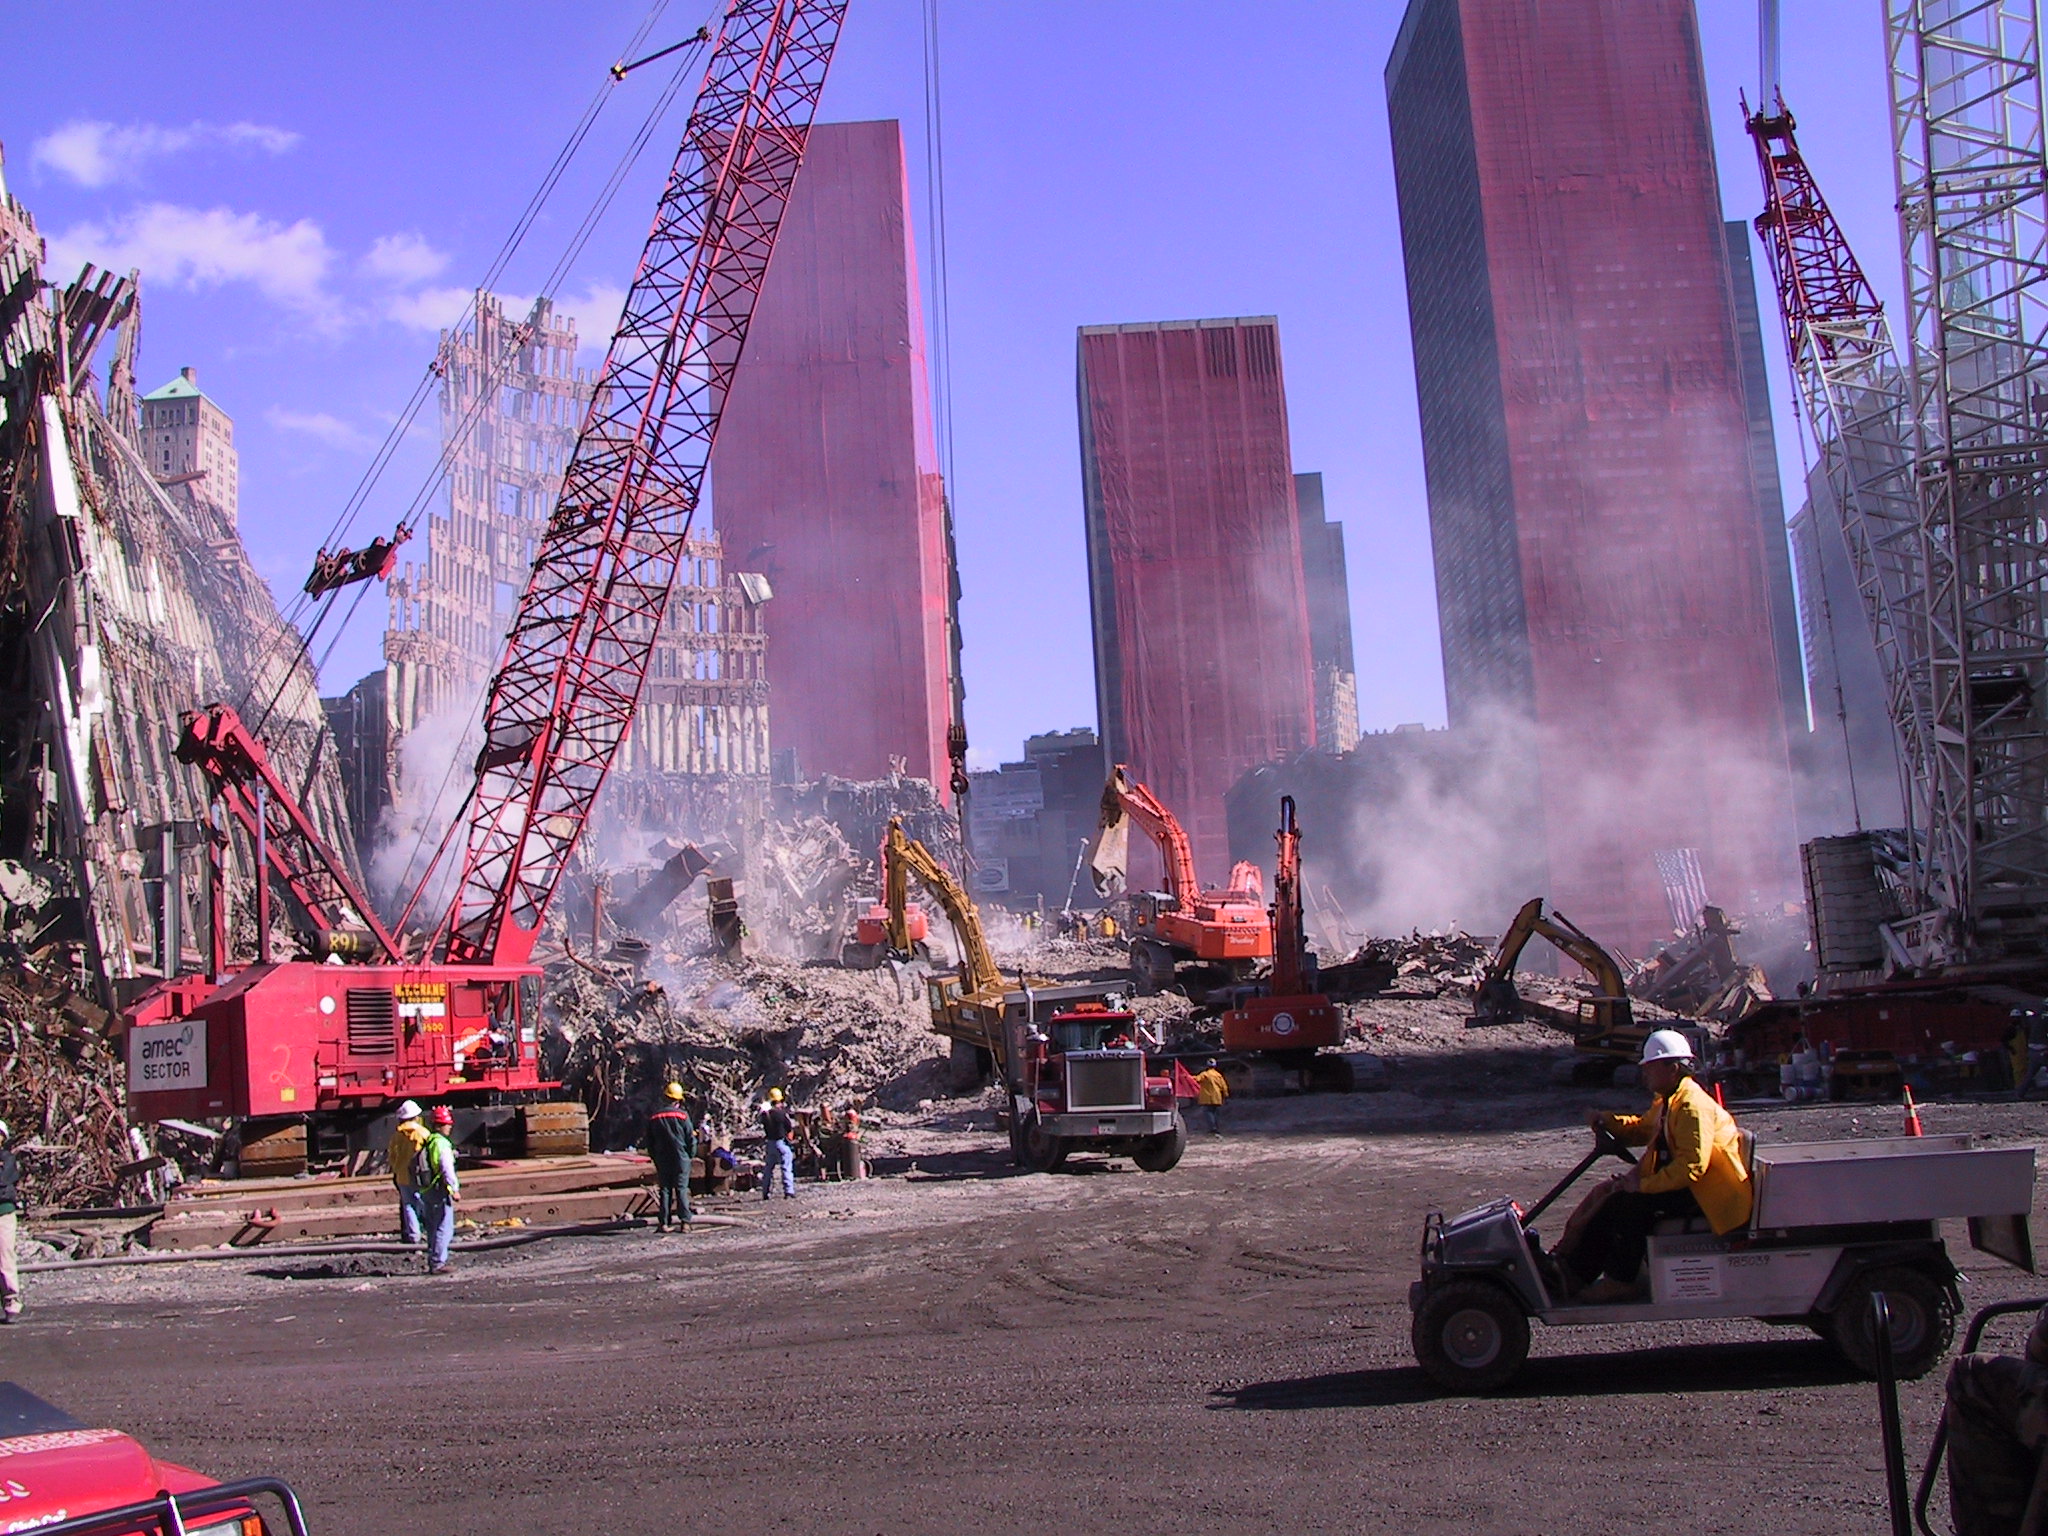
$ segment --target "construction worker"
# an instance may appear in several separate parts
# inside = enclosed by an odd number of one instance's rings
[[[684,1103],[685,1091],[679,1082],[671,1081],[666,1084],[664,1101],[650,1116],[645,1140],[657,1174],[657,1233],[669,1231],[671,1220],[678,1231],[694,1219],[689,1199],[690,1168],[696,1152],[696,1132]]]
[[[18,1212],[22,1204],[19,1188],[20,1171],[19,1160],[9,1145],[11,1134],[6,1122],[0,1120],[0,1324],[14,1324],[20,1317],[23,1311],[15,1245]]]
[[[1946,1381],[1950,1515],[1957,1536],[2017,1536],[2042,1471],[2044,1448],[2048,1448],[2048,1307],[2036,1317],[2022,1356],[1977,1353],[1957,1358]]]
[[[430,1115],[431,1129],[413,1163],[415,1181],[423,1195],[423,1221],[428,1248],[428,1274],[437,1276],[451,1270],[450,1255],[459,1189],[452,1132],[453,1124],[452,1110],[446,1105],[435,1105]]]
[[[1229,1086],[1214,1057],[1205,1061],[1204,1070],[1194,1078],[1195,1097],[1204,1117],[1210,1136],[1220,1136],[1220,1124],[1221,1108],[1230,1095]]]
[[[420,1243],[423,1232],[424,1195],[413,1179],[414,1163],[429,1134],[423,1122],[423,1110],[416,1101],[408,1099],[399,1106],[397,1123],[387,1145],[387,1163],[398,1196],[400,1241],[410,1244]]]
[[[1641,1079],[1654,1096],[1650,1109],[1640,1116],[1587,1111],[1587,1123],[1627,1144],[1648,1148],[1639,1162],[1591,1193],[1574,1214],[1553,1257],[1561,1264],[1574,1288],[1573,1300],[1586,1305],[1636,1299],[1650,1230],[1662,1218],[1706,1216],[1716,1234],[1725,1234],[1749,1221],[1753,1191],[1734,1118],[1692,1078],[1693,1052],[1686,1035],[1671,1029],[1649,1034],[1641,1054]]]
[[[839,1128],[844,1147],[842,1170],[847,1179],[860,1180],[866,1178],[866,1170],[862,1155],[862,1130],[860,1113],[856,1105],[848,1102]]]
[[[765,1142],[762,1181],[762,1199],[772,1198],[778,1170],[786,1199],[795,1197],[793,1132],[794,1121],[785,1107],[783,1089],[771,1088],[761,1116]]]

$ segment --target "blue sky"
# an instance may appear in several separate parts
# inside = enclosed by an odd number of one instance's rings
[[[1296,468],[1324,472],[1330,513],[1347,528],[1363,725],[1444,719],[1431,564],[1381,72],[1403,9],[1391,0],[1089,0],[941,0],[956,464],[970,730],[981,762],[1016,755],[1024,734],[1094,721],[1074,392],[1074,331],[1078,324],[1272,312],[1280,317]],[[144,269],[143,387],[190,366],[237,422],[244,534],[261,571],[288,596],[431,355],[435,331],[480,276],[650,0],[323,7],[217,3],[149,8],[73,0],[0,10],[9,85],[0,113],[10,189],[31,207],[63,266],[80,255]],[[1810,159],[1888,300],[1899,288],[1879,0],[1785,0],[1785,81]],[[903,119],[925,255],[920,0],[853,0],[822,116]],[[1727,213],[1753,216],[1758,184],[1735,93],[1756,87],[1755,11],[1743,0],[1707,0],[1701,19]],[[532,293],[660,88],[658,67],[616,86],[595,132],[502,288]],[[634,171],[563,291],[587,335],[617,310],[681,113]],[[404,452],[355,528],[357,543],[391,524],[419,488],[433,447],[425,433]],[[383,604],[371,598],[327,658],[322,681],[333,691],[379,665]],[[1779,344],[1771,350],[1788,495],[1801,473]],[[679,39],[704,18],[705,0],[677,0],[654,35]]]

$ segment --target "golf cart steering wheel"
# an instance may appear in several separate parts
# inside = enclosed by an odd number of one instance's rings
[[[1629,1147],[1604,1126],[1594,1127],[1594,1151],[1596,1156],[1611,1155],[1631,1165],[1639,1161]]]

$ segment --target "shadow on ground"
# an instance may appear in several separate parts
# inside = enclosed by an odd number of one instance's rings
[[[1705,1392],[1741,1392],[1852,1384],[1862,1379],[1828,1346],[1816,1339],[1670,1346],[1619,1353],[1591,1353],[1534,1358],[1501,1397],[1511,1399],[1597,1397]],[[1275,1411],[1401,1406],[1449,1397],[1417,1365],[1253,1383],[1212,1392],[1211,1408]]]

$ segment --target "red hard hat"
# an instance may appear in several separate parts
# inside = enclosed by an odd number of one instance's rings
[[[453,1120],[452,1108],[443,1104],[434,1106],[430,1113],[430,1119],[435,1125],[446,1126],[452,1126]]]

